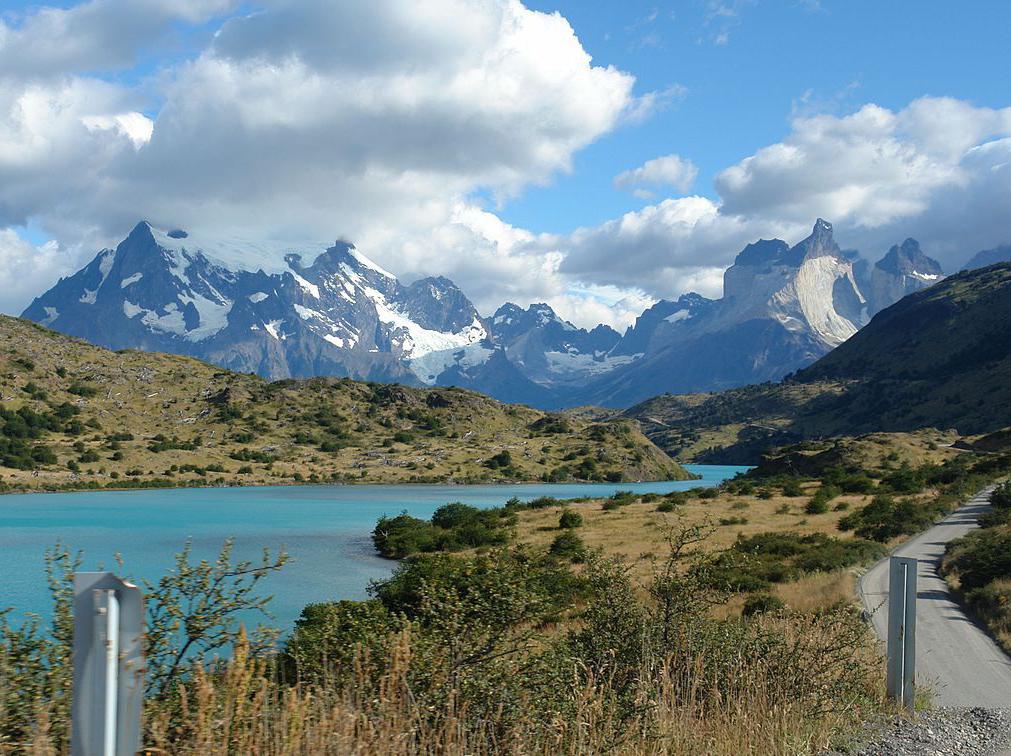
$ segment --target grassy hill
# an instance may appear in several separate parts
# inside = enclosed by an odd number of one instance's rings
[[[751,386],[715,394],[657,397],[630,409],[625,415],[639,420],[650,437],[681,460],[752,462],[766,449],[804,439],[914,430],[929,427],[954,430],[963,435],[979,435],[1011,426],[1011,288],[1011,263],[958,274],[904,299],[875,316],[871,323],[828,355],[783,383]]]
[[[18,319],[0,316],[0,482],[6,490],[193,485],[279,484],[298,482],[437,482],[683,479],[689,475],[646,438],[630,420],[598,422],[503,404],[473,392],[451,388],[419,389],[327,378],[269,383],[253,375],[233,373],[186,357],[133,351],[110,352]]]

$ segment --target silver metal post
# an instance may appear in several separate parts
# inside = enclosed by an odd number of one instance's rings
[[[72,702],[71,753],[75,756],[132,756],[140,749],[144,662],[142,654],[144,625],[143,599],[138,588],[109,573],[80,572],[74,575],[73,696]]]
[[[918,560],[912,558],[892,557],[889,564],[888,632],[887,641],[887,692],[890,697],[900,700],[911,711],[914,705],[915,693],[915,637]]]
[[[96,633],[94,653],[100,658],[103,644],[105,656],[105,684],[104,697],[105,715],[103,739],[103,756],[116,756],[117,709],[119,636],[119,603],[113,590],[97,590],[96,592],[100,607],[105,610],[99,612],[100,619],[104,619],[103,632]]]

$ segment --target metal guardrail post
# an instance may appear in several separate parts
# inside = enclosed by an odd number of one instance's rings
[[[888,630],[887,641],[887,692],[890,697],[900,700],[908,710],[913,711],[915,692],[915,637],[918,560],[906,557],[891,557],[889,563]]]
[[[74,575],[73,695],[71,751],[74,756],[134,756],[140,749],[144,666],[142,652],[144,621],[143,598],[139,589],[108,572],[81,572]]]

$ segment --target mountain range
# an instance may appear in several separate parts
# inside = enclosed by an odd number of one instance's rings
[[[589,404],[621,408],[662,393],[710,391],[778,379],[808,365],[851,337],[879,311],[942,278],[941,268],[911,239],[893,247],[874,266],[835,243],[831,224],[819,218],[810,236],[792,247],[778,238],[748,244],[725,274],[723,298],[716,300],[692,293],[654,304],[622,334],[603,324],[587,331],[562,319],[545,303],[524,308],[508,302],[486,318],[447,277],[426,277],[406,285],[345,241],[307,251],[199,236],[142,222],[114,249],[102,249],[89,264],[33,301],[23,317],[106,348],[162,351],[196,357],[238,372],[253,372],[269,379],[336,376],[420,386],[457,386],[480,391],[501,400],[552,409]]]
[[[1011,426],[1011,334],[1006,326],[1011,318],[1011,263],[1001,263],[960,272],[908,296],[877,314],[870,323],[842,345],[783,382],[748,386],[711,394],[655,397],[625,411],[626,416],[637,419],[655,442],[677,457],[710,462],[753,463],[769,448],[799,441],[882,432],[905,432],[925,428],[952,429],[963,436],[991,433]]]

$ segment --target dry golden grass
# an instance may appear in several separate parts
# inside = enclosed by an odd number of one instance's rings
[[[411,687],[412,638],[405,630],[392,648],[385,674],[376,682],[360,673],[346,685],[287,685],[276,682],[263,660],[248,658],[245,647],[239,644],[231,661],[217,674],[198,670],[181,690],[178,702],[147,706],[145,747],[180,756],[239,754],[254,756],[413,756],[420,754],[491,756],[495,754],[600,754],[692,756],[789,755],[819,752],[858,723],[866,712],[853,702],[843,705],[826,700],[822,711],[812,690],[801,696],[768,660],[740,659],[720,682],[722,694],[706,687],[708,659],[702,654],[685,668],[671,658],[646,672],[648,703],[630,719],[617,719],[606,685],[576,680],[565,694],[576,699],[574,714],[548,723],[474,718],[453,692],[437,715],[417,702]],[[870,649],[849,672],[864,686],[864,705],[880,708],[884,693],[874,681],[880,663]],[[41,756],[55,756],[64,752],[50,740],[42,713],[34,741],[20,746],[18,752]],[[810,637],[793,641],[807,648],[833,639]],[[809,633],[812,626],[804,624],[794,630]],[[2,745],[0,753],[14,753]]]
[[[804,497],[788,497],[777,494],[767,500],[754,495],[731,495],[723,492],[715,499],[693,498],[672,513],[657,512],[657,502],[645,503],[641,501],[609,511],[602,509],[602,499],[579,502],[537,510],[520,511],[516,537],[519,543],[545,547],[559,534],[558,521],[563,508],[573,509],[583,517],[583,524],[577,531],[588,548],[601,550],[606,556],[619,557],[633,566],[633,576],[643,580],[651,572],[651,556],[663,554],[666,546],[665,529],[670,526],[713,524],[716,530],[704,543],[708,550],[728,549],[739,537],[772,531],[787,531],[805,533],[821,532],[842,538],[850,538],[853,534],[837,531],[838,520],[849,511],[867,503],[871,497],[862,495],[844,495],[832,501],[831,508],[843,503],[849,508],[845,511],[831,511],[818,515],[805,515],[804,506],[819,484],[807,484]],[[747,524],[719,525],[720,519],[742,518],[747,520]],[[778,513],[788,507],[789,513]]]
[[[805,514],[805,505],[820,483],[806,483],[803,496],[790,497],[777,493],[767,500],[755,495],[728,494],[722,491],[713,499],[692,498],[673,513],[657,512],[658,502],[638,502],[609,511],[602,508],[603,500],[575,502],[543,509],[519,511],[517,542],[542,548],[547,547],[562,530],[557,526],[563,509],[572,509],[582,515],[583,523],[576,531],[588,548],[622,560],[630,565],[630,575],[640,583],[646,583],[653,570],[653,557],[663,555],[667,545],[665,535],[672,526],[711,525],[715,529],[702,545],[708,552],[729,548],[739,538],[767,532],[823,533],[841,539],[853,539],[853,532],[838,530],[839,519],[871,501],[872,495],[846,494],[831,501],[829,511],[823,514]],[[855,581],[860,568],[809,574],[795,581],[775,585],[773,590],[792,611],[807,612],[855,601]],[[714,612],[720,617],[740,614],[746,597],[737,594]],[[746,524],[720,525],[720,519],[746,518]],[[935,492],[926,491],[909,498],[929,499]],[[897,544],[905,537],[895,539],[889,546]]]

